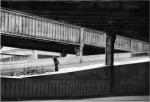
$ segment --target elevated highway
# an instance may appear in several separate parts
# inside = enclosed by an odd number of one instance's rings
[[[103,31],[99,31],[88,29],[84,27],[77,26],[56,21],[39,17],[35,15],[29,14],[22,12],[15,11],[2,8],[1,11],[1,35],[2,39],[1,44],[3,46],[7,46],[23,48],[31,49],[35,49],[49,51],[53,51],[63,53],[65,54],[70,53],[79,55],[81,50],[83,50],[83,54],[85,55],[103,53],[105,52],[106,41],[106,37],[107,33]],[[129,38],[117,35],[116,37],[115,48],[116,51],[126,51],[134,53],[132,54],[141,53],[149,53],[149,43]]]
[[[53,20],[44,18],[34,15],[4,8],[1,8],[1,22],[0,26],[1,40],[1,47],[5,46],[12,47],[16,47],[20,48],[37,50],[52,51],[61,53],[62,57],[58,58],[60,64],[58,73],[54,71],[54,65],[52,59],[35,59],[20,61],[5,62],[1,63],[1,86],[2,100],[9,100],[28,99],[46,99],[67,97],[71,98],[78,97],[86,97],[124,95],[148,95],[149,85],[149,68],[148,68],[150,60],[148,54],[150,54],[149,49],[150,51],[149,43],[121,36],[116,34],[116,39],[114,44],[112,44],[112,40],[108,40],[108,35],[112,35],[110,33],[102,31],[98,31],[87,28]],[[50,69],[51,72],[42,73],[38,74],[14,76],[8,75],[8,73],[17,72],[21,72],[26,69]],[[76,54],[77,56],[73,58],[65,58],[66,54]],[[131,57],[131,55],[141,55],[143,54],[147,56]],[[125,53],[118,54],[118,52],[127,52]],[[102,54],[100,55],[92,55],[93,54]],[[82,56],[82,64],[80,62]],[[86,55],[91,55],[93,56],[84,56]],[[113,60],[113,54],[114,56],[114,63]],[[114,52],[114,48],[115,50],[115,55]]]

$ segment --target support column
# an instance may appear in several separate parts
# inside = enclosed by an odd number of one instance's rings
[[[76,55],[79,56],[80,56],[80,63],[82,63],[83,50],[84,46],[84,42],[83,38],[84,28],[81,28],[80,35],[80,47],[76,47]]]
[[[131,41],[131,57],[134,57],[134,48],[132,47],[134,47],[133,43],[134,44],[132,40]]]
[[[116,35],[114,34],[110,34],[110,33],[106,35],[106,43],[105,52],[106,56],[105,63],[106,65],[113,66],[114,62],[114,45],[116,37]]]
[[[32,59],[38,59],[38,56],[36,50],[32,50]]]
[[[76,53],[76,56],[80,56],[80,47],[76,47],[75,49]]]
[[[150,55],[150,46],[148,46],[148,52],[147,53],[149,57]]]
[[[116,37],[116,35],[112,34],[107,34],[106,37],[106,42],[105,53],[106,55],[105,64],[109,66],[109,73],[110,71],[109,75],[110,73],[111,87],[111,93],[113,93],[114,85],[114,45]]]

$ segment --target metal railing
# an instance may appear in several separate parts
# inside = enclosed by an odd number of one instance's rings
[[[106,45],[106,33],[101,31],[92,30],[82,27],[64,23],[55,21],[53,20],[47,19],[33,15],[16,11],[1,9],[1,33],[18,36],[23,36],[32,38],[33,37],[39,39],[47,40],[52,41],[58,42],[65,43],[77,44],[78,45],[83,41],[84,44],[87,44],[97,46],[105,47]],[[149,43],[133,39],[132,39],[118,35],[116,36],[115,49],[127,51],[131,51],[133,54],[140,53],[149,53],[150,48],[149,47]],[[82,41],[81,39],[81,32],[83,32],[83,40]]]
[[[131,51],[131,39],[121,36],[117,35],[116,38],[115,45],[115,49],[118,49],[127,51]]]
[[[40,38],[49,40],[53,40],[63,42],[68,42],[75,43],[75,44],[79,43],[79,40],[80,28],[78,27],[71,26],[64,23],[55,22],[50,20],[39,18],[41,17],[37,17],[31,16],[23,13],[13,12],[15,11],[10,11],[2,9],[1,10],[1,32],[8,33],[19,36],[23,36],[32,37]]]
[[[85,29],[84,32],[84,38],[83,39],[85,44],[87,44],[99,46],[105,47],[106,41],[106,33],[104,32],[100,32],[95,30]]]

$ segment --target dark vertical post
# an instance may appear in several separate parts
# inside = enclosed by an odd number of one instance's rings
[[[108,33],[107,35],[106,33],[106,42],[105,53],[106,55],[105,64],[108,65],[112,67],[114,62],[114,45],[116,37],[116,36],[117,35],[113,34]]]
[[[114,68],[114,45],[116,37],[116,36],[117,35],[108,33],[106,36],[106,44],[105,53],[106,55],[105,64],[109,66],[110,77],[111,83],[111,92],[113,95],[114,81],[114,70],[113,72]]]
[[[132,40],[131,41],[130,48],[131,46],[130,50],[131,48],[131,57],[135,56],[134,55],[134,45],[132,44],[134,44]]]

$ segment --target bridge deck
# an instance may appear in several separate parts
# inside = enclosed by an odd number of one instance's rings
[[[95,47],[102,47],[104,48],[106,44],[106,33],[102,31],[99,31],[88,29],[87,28],[73,25],[59,22],[52,20],[43,18],[33,15],[16,11],[11,10],[1,9],[1,25],[2,43],[2,47],[3,45],[10,46],[15,46],[24,47],[30,46],[30,49],[31,48],[40,47],[38,48],[42,49],[40,43],[36,43],[34,44],[38,44],[35,46],[31,46],[34,42],[50,42],[46,44],[50,45],[48,46],[56,46],[56,48],[60,47],[64,45],[78,46],[82,43],[85,45],[89,45]],[[133,53],[149,53],[149,43],[132,39],[117,35],[115,45],[115,49],[126,51],[130,51]],[[15,40],[21,38],[27,39],[27,40],[26,44],[29,40],[31,40],[30,44],[26,45],[24,43],[22,39],[20,42],[18,46],[18,42],[14,42],[20,40]],[[55,51],[59,51],[62,49],[58,49]],[[49,50],[51,50],[55,49],[51,47],[51,49]],[[10,38],[12,37],[16,38],[14,39]],[[12,39],[14,41],[12,41],[8,39]],[[7,38],[5,40],[4,36],[5,37]],[[48,47],[47,49],[44,50],[48,50]],[[33,40],[37,39],[36,40],[36,41]],[[66,48],[68,47],[63,47]]]

